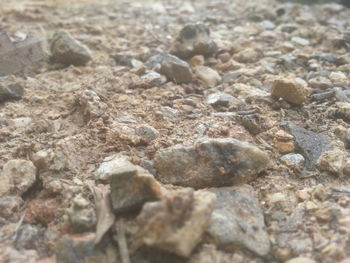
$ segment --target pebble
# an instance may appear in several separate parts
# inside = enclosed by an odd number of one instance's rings
[[[320,76],[318,77],[313,78],[308,81],[309,86],[316,89],[317,88],[322,89],[326,89],[331,87],[332,85],[332,83],[328,78]]]
[[[159,134],[159,132],[153,127],[149,125],[142,125],[138,127],[137,127],[135,131],[135,133],[141,137],[143,142],[148,143],[152,142],[153,141],[158,138]]]
[[[325,152],[321,155],[317,163],[318,168],[322,171],[324,171],[337,175],[342,175],[345,162],[346,158],[348,158],[347,154],[341,150],[339,149],[333,149],[333,150]]]
[[[140,209],[145,202],[158,200],[161,197],[162,193],[161,187],[151,174],[146,170],[139,166],[133,165],[126,165],[114,170],[111,176],[111,181],[110,185],[111,189],[111,200],[113,209],[115,213],[121,213]]]
[[[294,141],[294,137],[291,135],[282,130],[278,130],[274,135],[274,146],[279,152],[284,154],[287,153],[293,152],[295,149]]]
[[[162,61],[161,59],[159,73],[160,73],[166,76],[169,80],[174,81],[174,82],[179,84],[192,82],[193,77],[191,69],[188,63],[182,60],[175,56],[171,55],[164,55]]]
[[[230,102],[234,101],[235,99],[232,95],[225,93],[221,92],[217,92],[207,96],[206,100],[205,98],[205,103],[206,103],[213,106],[229,107],[230,106]]]
[[[291,122],[286,122],[285,126],[289,133],[294,136],[295,141],[298,151],[306,160],[305,164],[308,169],[314,169],[317,162],[320,156],[325,152],[331,149],[330,145],[331,141],[330,137],[310,131],[298,126]]]
[[[243,186],[231,187],[225,187],[208,190],[216,194],[217,199],[215,207],[211,217],[211,221],[208,232],[218,246],[230,251],[235,251],[237,247],[242,247],[261,257],[268,255],[270,248],[270,240],[265,228],[264,216],[255,192],[251,186],[247,185],[241,185]]]
[[[310,43],[309,40],[299,37],[292,37],[291,41],[296,44],[303,46],[307,46],[311,44]]]
[[[153,71],[150,71],[141,77],[142,85],[143,88],[147,88],[158,87],[166,83],[166,78],[158,73]]]
[[[132,61],[135,60],[140,60],[140,54],[133,51],[120,51],[122,52],[118,52],[112,55],[112,57],[118,65],[127,66],[131,67],[133,65]]]
[[[194,68],[195,76],[207,86],[210,87],[215,87],[221,81],[221,77],[217,71],[209,67],[203,66],[198,66]]]
[[[6,81],[2,82],[2,78],[0,78],[0,102],[2,102],[10,100],[18,100],[22,98],[23,96],[24,91],[24,87],[19,83],[6,83]]]
[[[15,159],[7,162],[3,167],[3,171],[1,177],[1,184],[2,186],[0,190],[0,197],[10,193],[10,192],[19,195],[23,194],[35,183],[36,179],[36,168],[31,161]]]
[[[155,247],[168,251],[182,257],[186,258],[190,256],[193,250],[201,240],[203,235],[209,224],[212,211],[213,211],[216,199],[214,194],[207,191],[193,191],[193,189],[187,188],[167,193],[163,200],[155,202],[146,203],[137,219],[141,228],[140,233],[144,244],[148,246]]]
[[[245,183],[257,177],[258,173],[266,169],[269,163],[268,155],[253,145],[249,143],[229,138],[222,139],[201,139],[191,146],[177,145],[164,149],[158,151],[154,159],[154,165],[157,172],[157,179],[163,183],[167,183],[184,186],[188,186],[196,188],[221,186],[226,184]]]
[[[233,56],[234,60],[241,63],[253,63],[257,62],[260,57],[260,53],[254,49],[252,48],[247,48],[239,52]]]
[[[178,36],[175,40],[171,49],[171,53],[180,58],[184,59],[188,59],[196,55],[202,55],[208,57],[213,55],[217,52],[218,48],[216,43],[210,38],[210,31],[208,27],[203,24],[190,24],[183,27]]]
[[[278,78],[280,79],[276,79],[273,83],[273,86],[271,90],[271,96],[274,97],[278,98],[282,98],[286,101],[294,104],[299,105],[303,104],[309,95],[309,93],[310,93],[305,84],[302,80],[298,79],[286,78]]]
[[[123,155],[117,154],[115,155],[109,156],[105,158],[97,170],[93,173],[95,180],[100,180],[104,182],[110,182],[110,180],[113,174],[119,171],[119,169],[123,167],[128,165],[132,165],[132,163],[128,161],[128,157]]]
[[[305,158],[300,154],[289,153],[289,154],[284,155],[279,159],[288,166],[292,168],[302,168],[305,162]]]
[[[91,51],[87,47],[76,40],[67,32],[63,31],[58,31],[60,32],[55,33],[52,40],[50,49],[52,54],[51,55],[51,60],[57,63],[63,64],[67,66],[72,65],[78,66],[82,66],[86,64],[92,59]]]

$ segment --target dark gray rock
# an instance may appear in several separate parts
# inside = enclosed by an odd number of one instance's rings
[[[216,53],[218,49],[217,45],[210,37],[210,32],[209,28],[202,24],[192,24],[190,25],[186,25],[180,32],[173,45],[170,53],[183,59],[188,59],[195,55],[199,55],[210,56]]]
[[[112,206],[115,213],[120,213],[140,209],[145,202],[151,201],[155,201],[159,199],[161,195],[161,190],[160,186],[153,176],[141,167],[133,165],[126,165],[114,171],[114,172],[111,176],[111,196]]]
[[[24,91],[24,89],[22,85],[18,83],[12,82],[14,83],[8,82],[2,82],[1,78],[0,81],[0,102],[6,101],[9,100],[18,100],[22,98]]]
[[[189,83],[193,80],[192,72],[188,63],[182,60],[175,56],[169,55],[165,55],[162,60],[160,64],[160,68],[159,72],[164,75],[170,80],[175,82],[179,84],[184,83]]]
[[[270,250],[270,242],[269,237],[265,229],[264,216],[258,200],[252,187],[248,185],[241,185],[243,186],[231,187],[227,187],[212,189],[208,190],[216,194],[217,199],[215,207],[211,217],[211,223],[209,227],[208,232],[218,246],[228,250],[235,251],[237,247],[241,247],[250,251],[259,256],[266,256]]]
[[[290,134],[294,136],[298,152],[304,156],[306,161],[306,167],[309,169],[314,169],[317,161],[322,154],[327,151],[331,149],[330,142],[331,144],[331,139],[327,136],[310,131],[300,127],[291,122],[287,122],[282,125],[287,129]]]
[[[154,160],[154,165],[157,172],[157,178],[160,182],[184,186],[188,186],[196,188],[221,186],[231,184],[248,182],[256,178],[259,172],[263,171],[267,167],[269,162],[268,155],[253,145],[249,143],[229,138],[223,139],[203,139],[198,141],[192,146],[177,145],[158,151]]]
[[[54,34],[51,44],[51,48],[50,49],[52,54],[50,59],[54,62],[63,64],[67,66],[71,65],[80,66],[84,65],[91,60],[91,51],[87,47],[76,40],[68,33],[64,31],[61,31]]]

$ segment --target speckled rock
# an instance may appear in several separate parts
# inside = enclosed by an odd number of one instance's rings
[[[192,73],[192,72],[188,63],[182,60],[175,56],[171,55],[164,55],[161,60],[159,72],[164,75],[170,80],[175,82],[179,84],[183,83],[187,83],[191,82],[193,78]]]
[[[339,149],[334,149],[330,151],[328,151],[323,153],[318,160],[317,164],[318,168],[322,171],[326,171],[332,174],[338,175],[342,175],[345,164],[345,162],[348,157],[348,155],[343,151]]]
[[[277,98],[282,98],[286,101],[294,104],[299,105],[303,104],[305,100],[306,100],[310,93],[308,88],[305,85],[304,81],[296,79],[286,78],[280,78],[275,80],[274,80],[272,89],[271,90],[271,96]]]
[[[167,183],[198,188],[220,186],[228,184],[242,183],[250,181],[257,177],[258,173],[267,168],[269,162],[268,155],[256,147],[249,143],[229,138],[224,139],[203,139],[199,140],[192,146],[177,145],[158,151],[154,160],[154,165],[157,172],[157,179],[163,183]]]
[[[217,195],[216,205],[211,217],[211,223],[208,232],[218,246],[228,250],[234,251],[237,247],[242,247],[250,251],[259,256],[266,256],[270,250],[270,242],[269,237],[265,229],[264,216],[255,192],[251,186],[245,185],[234,187],[227,187],[212,189],[209,190]]]
[[[1,175],[1,182],[8,186],[5,192],[5,186],[1,187],[1,195],[9,194],[9,192],[13,193],[17,195],[21,195],[27,191],[36,181],[36,168],[31,161],[15,159],[16,160],[11,160],[6,163],[3,167],[3,171]]]
[[[138,166],[134,165],[126,165],[114,171],[111,177],[111,196],[112,206],[115,213],[120,213],[140,209],[145,202],[158,200],[161,197],[162,193],[161,187],[151,174],[146,170]]]
[[[51,60],[57,63],[63,64],[67,66],[71,65],[80,66],[84,65],[91,60],[92,56],[91,57],[91,52],[87,47],[76,40],[67,32],[61,31],[54,34],[51,44]]]
[[[279,159],[288,166],[292,168],[302,168],[302,167],[305,162],[305,158],[300,154],[289,153],[289,154],[284,155]]]
[[[214,194],[206,191],[195,191],[188,188],[168,193],[165,197],[165,199],[157,202],[146,203],[138,217],[138,221],[141,228],[139,234],[145,245],[162,249],[183,257],[189,257],[196,246],[201,240],[203,234],[209,225],[211,213],[212,213],[216,199]]]
[[[128,161],[128,157],[123,155],[119,155],[117,154],[115,155],[109,156],[105,158],[99,167],[94,173],[95,180],[100,180],[106,182],[110,182],[110,179],[113,174],[119,171],[120,168],[125,166],[128,165],[133,165]]]
[[[202,24],[193,24],[189,25],[186,25],[180,32],[173,45],[171,49],[171,53],[183,59],[187,59],[192,57],[198,55],[210,56],[216,53],[218,49],[217,45],[210,37],[210,32],[209,28]]]
[[[228,107],[233,100],[235,100],[235,99],[232,95],[225,93],[221,92],[218,92],[208,95],[205,101],[206,103],[211,105],[214,106],[219,106]]]

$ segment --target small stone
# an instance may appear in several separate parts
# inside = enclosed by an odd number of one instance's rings
[[[297,79],[285,78],[279,78],[274,81],[271,93],[272,96],[278,98],[282,98],[288,102],[299,105],[303,104],[309,95],[309,91],[305,86],[305,84]]]
[[[317,263],[317,262],[309,258],[303,257],[298,257],[291,259],[285,262],[288,263]]]
[[[43,199],[37,198],[39,199],[34,199],[28,202],[25,216],[24,221],[25,222],[31,224],[41,224],[45,226],[49,224],[59,216],[61,208],[59,203],[56,199],[52,198]]]
[[[67,66],[71,65],[80,66],[84,65],[91,60],[91,51],[85,46],[76,40],[68,33],[64,31],[61,31],[54,34],[51,45],[51,54],[52,52],[51,58],[54,62],[63,64]]]
[[[150,71],[141,77],[142,87],[143,88],[147,88],[158,87],[166,83],[166,78],[158,73],[153,71]]]
[[[76,209],[69,209],[68,212],[69,219],[71,226],[72,230],[76,233],[90,232],[94,231],[97,223],[97,219],[96,217],[95,210],[92,208],[78,209],[74,208]]]
[[[15,196],[6,196],[1,198],[0,199],[0,216],[5,218],[8,219],[17,212],[18,212],[21,207],[24,203],[24,202],[22,199],[22,198]]]
[[[164,55],[160,63],[160,67],[159,72],[164,75],[170,80],[175,82],[176,83],[180,84],[185,83],[189,83],[191,82],[193,78],[192,76],[192,72],[188,63],[182,60],[177,57],[170,55]]]
[[[126,165],[114,171],[111,177],[111,196],[112,206],[115,213],[121,213],[134,210],[140,209],[145,202],[158,200],[162,196],[162,191],[160,186],[153,176],[144,169],[138,166],[132,165]]]
[[[284,155],[279,159],[288,166],[292,168],[300,168],[304,165],[305,161],[305,158],[300,154],[289,153],[289,154]]]
[[[128,161],[128,157],[123,155],[119,155],[117,154],[115,155],[109,156],[105,158],[99,167],[94,173],[95,180],[100,180],[106,182],[110,182],[110,179],[113,174],[119,171],[119,169],[123,167],[128,165],[132,165],[132,163]]]
[[[154,164],[157,171],[157,178],[163,183],[168,183],[177,185],[194,187],[196,188],[221,186],[226,184],[245,183],[257,177],[258,173],[266,169],[269,163],[269,159],[267,154],[256,147],[249,143],[229,138],[222,139],[206,139],[198,140],[194,145],[190,146],[177,145],[158,151],[154,159]]]
[[[269,237],[265,229],[264,216],[255,192],[251,186],[245,185],[234,187],[227,187],[212,189],[208,189],[212,192],[216,194],[217,199],[215,207],[211,217],[211,221],[208,232],[218,246],[223,248],[226,250],[235,251],[237,247],[242,247],[252,252],[258,256],[264,257],[270,252],[270,242]]]
[[[180,115],[180,111],[176,109],[174,109],[168,106],[165,106],[161,108],[161,113],[164,117],[172,122],[176,122],[179,121]]]
[[[306,161],[305,164],[308,169],[314,169],[317,161],[321,155],[325,152],[330,150],[331,148],[330,144],[331,140],[328,136],[310,131],[300,127],[291,122],[287,122],[285,125],[290,134],[294,136],[294,137],[298,152],[303,155]]]
[[[180,32],[173,45],[171,49],[171,53],[178,57],[183,59],[187,59],[192,57],[196,55],[202,55],[208,57],[213,55],[217,52],[218,48],[216,43],[210,38],[210,32],[209,28],[202,24],[191,24],[185,26]]]
[[[148,246],[155,247],[165,250],[185,258],[190,256],[193,250],[201,240],[203,234],[209,225],[211,213],[212,213],[216,199],[214,194],[206,191],[194,191],[189,188],[184,189],[168,193],[163,200],[156,202],[146,203],[137,219],[141,228],[140,234],[144,244]]]
[[[279,193],[276,193],[269,195],[268,199],[270,204],[274,205],[278,204],[282,204],[286,202],[287,200],[286,195],[282,193],[278,192]]]
[[[342,72],[338,71],[339,72],[331,72],[331,75],[330,73],[329,77],[333,82],[339,82],[337,83],[345,82],[349,82],[349,78]]]
[[[135,60],[140,60],[140,54],[132,51],[123,51],[116,53],[112,55],[112,57],[118,65],[127,66],[132,66],[132,61]]]
[[[19,83],[8,83],[4,82],[3,84],[0,80],[0,102],[11,100],[18,100],[22,98],[24,91],[24,87]]]
[[[299,37],[294,37],[291,39],[293,43],[303,46],[308,46],[310,44],[309,40]]]
[[[312,197],[317,199],[321,201],[323,201],[327,199],[328,195],[328,193],[326,189],[323,185],[319,184],[313,188],[311,194],[312,192]]]
[[[17,118],[13,119],[10,121],[11,125],[12,125],[17,128],[21,128],[25,127],[31,123],[32,122],[32,118],[28,117],[20,117],[22,118]]]
[[[11,192],[13,192],[17,195],[21,195],[27,191],[36,181],[36,168],[31,161],[23,160],[9,160],[3,167],[3,172],[1,177],[3,177],[1,181],[4,181],[6,186],[6,180],[11,186]],[[2,188],[3,195],[6,194]],[[8,181],[5,179],[4,178],[8,178]]]
[[[258,61],[260,57],[260,53],[254,49],[252,48],[247,48],[239,52],[233,56],[234,60],[241,63],[254,63]]]
[[[328,108],[327,110],[327,114],[330,118],[331,117],[338,119],[342,119],[346,122],[350,122],[350,103],[348,102],[336,102],[333,106]]]
[[[282,130],[278,130],[274,135],[274,147],[281,153],[288,153],[293,152],[295,148],[294,141],[294,137],[291,135]]]
[[[203,82],[203,83],[209,87],[214,87],[221,81],[221,77],[218,72],[211,68],[204,66],[197,66],[194,71],[197,78]]]
[[[342,175],[342,173],[347,155],[346,153],[339,149],[333,149],[333,150],[325,152],[321,155],[317,163],[318,168],[322,171],[326,171],[332,174],[338,175]]]
[[[231,95],[226,93],[220,92],[219,92],[208,95],[205,101],[206,103],[211,105],[214,106],[230,107],[230,102],[234,101],[236,99]]]
[[[260,24],[264,31],[265,30],[271,30],[275,29],[276,25],[276,24],[268,20],[264,20],[266,21],[262,21]]]
[[[203,55],[198,55],[193,57],[192,57],[190,61],[189,62],[189,63],[193,68],[199,66],[204,66],[205,62],[205,59]]]
[[[303,190],[298,190],[296,193],[297,197],[302,201],[306,201],[310,199],[311,196],[310,195],[308,189],[301,189]]]
[[[149,142],[153,141],[158,138],[159,134],[159,133],[154,127],[147,125],[143,125],[136,128],[135,133],[140,136],[141,136],[142,140],[146,143],[151,143]]]
[[[318,88],[321,89],[326,89],[331,87],[332,86],[332,82],[327,78],[320,76],[319,77],[313,78],[308,81],[309,86],[316,89]]]

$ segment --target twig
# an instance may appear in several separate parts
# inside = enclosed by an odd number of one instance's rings
[[[129,254],[126,237],[125,236],[125,230],[124,225],[122,221],[118,221],[116,224],[117,236],[117,238],[121,260],[122,263],[131,263],[130,259]]]

